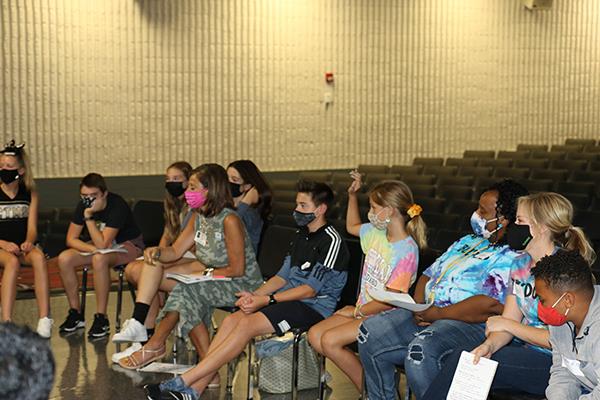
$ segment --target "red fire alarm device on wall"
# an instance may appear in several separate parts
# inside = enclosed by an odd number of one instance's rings
[[[325,81],[328,83],[333,83],[334,81],[334,76],[333,72],[326,72],[325,75]]]

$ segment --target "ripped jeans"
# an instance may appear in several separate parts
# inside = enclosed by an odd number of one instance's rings
[[[365,320],[359,328],[358,341],[359,353],[363,366],[369,400],[394,400],[396,396],[397,378],[395,374],[396,366],[404,366],[409,385],[418,400],[422,397],[440,370],[446,358],[455,350],[471,350],[484,340],[485,324],[471,324],[454,320],[439,320],[426,327],[420,327],[415,324],[412,312],[402,309],[394,309]]]

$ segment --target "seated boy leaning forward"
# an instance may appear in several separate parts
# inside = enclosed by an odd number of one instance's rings
[[[555,254],[542,258],[532,270],[535,280],[535,288],[539,298],[538,311],[539,318],[549,326],[553,363],[550,372],[550,380],[545,394],[548,400],[587,400],[600,399],[600,387],[599,383],[600,359],[600,286],[594,286],[592,274],[588,264],[578,252],[558,250]]]
[[[337,231],[327,223],[325,215],[333,200],[333,193],[325,183],[299,182],[294,217],[299,227],[279,272],[254,292],[239,293],[239,298],[236,304],[241,310],[225,318],[210,346],[207,356],[195,367],[182,376],[157,384],[144,386],[148,399],[173,398],[197,399],[220,368],[241,353],[250,340],[256,336],[275,333],[281,335],[294,328],[307,328],[332,314],[346,281],[349,251]]]
[[[61,278],[66,293],[70,308],[65,321],[60,327],[60,333],[68,333],[85,327],[85,316],[81,314],[78,292],[78,281],[76,268],[86,265],[91,265],[93,269],[97,312],[94,317],[94,321],[88,333],[89,338],[99,338],[109,335],[109,324],[106,314],[111,282],[110,277],[110,267],[127,264],[141,255],[144,247],[142,236],[135,222],[131,209],[122,197],[117,194],[108,191],[104,178],[96,173],[90,173],[83,178],[80,184],[80,198],[67,232],[66,243],[69,248],[60,253],[58,260]],[[120,245],[119,252],[100,253],[99,249],[105,251],[115,245]],[[91,239],[86,243],[80,237],[85,227]]]

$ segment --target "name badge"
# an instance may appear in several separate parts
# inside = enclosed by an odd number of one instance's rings
[[[195,242],[202,246],[206,246],[208,243],[207,237],[206,233],[201,231],[197,231],[195,237]]]
[[[562,367],[563,367],[567,368],[570,372],[577,376],[581,377],[585,377],[580,367],[580,361],[567,358],[563,356],[562,357]]]
[[[306,262],[303,264],[302,264],[300,268],[302,269],[300,270],[305,270],[309,268],[310,267],[310,263],[308,261]]]
[[[493,253],[494,252],[482,252],[475,255],[474,254],[474,258],[480,259],[481,260],[485,260],[489,258]]]

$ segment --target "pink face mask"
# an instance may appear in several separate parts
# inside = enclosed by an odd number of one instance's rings
[[[190,208],[195,209],[202,207],[206,202],[207,199],[205,190],[199,192],[193,191],[188,191],[190,190],[184,192],[184,194],[186,201]]]

